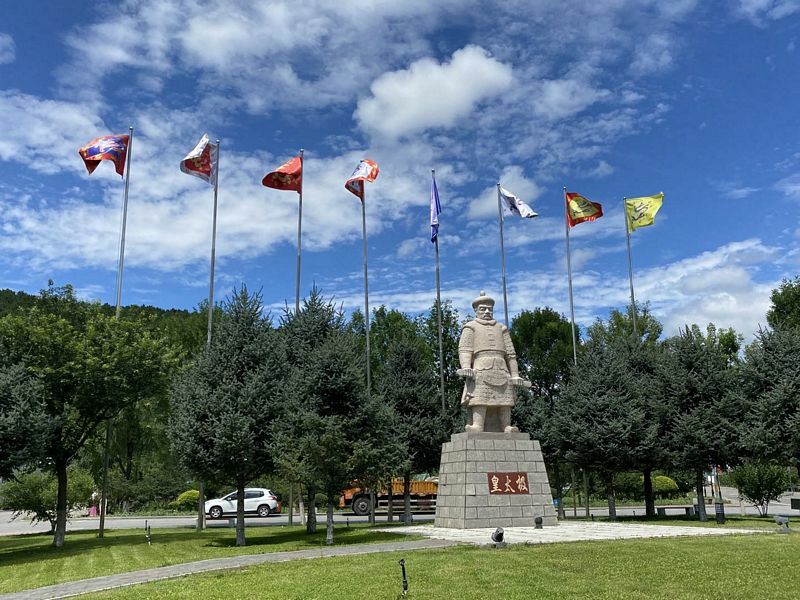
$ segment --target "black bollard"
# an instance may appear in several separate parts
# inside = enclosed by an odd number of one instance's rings
[[[405,563],[405,559],[400,559],[399,563],[401,567],[402,579],[402,595],[406,597],[408,590],[408,584],[406,574]]]

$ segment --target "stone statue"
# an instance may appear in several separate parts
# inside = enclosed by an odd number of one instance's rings
[[[511,425],[511,409],[515,403],[516,387],[530,387],[531,383],[519,377],[516,356],[508,328],[493,319],[494,300],[483,292],[472,303],[477,318],[465,324],[459,342],[459,356],[460,368],[456,373],[466,379],[461,402],[470,411],[469,422],[464,429],[468,432],[519,432],[518,428]]]

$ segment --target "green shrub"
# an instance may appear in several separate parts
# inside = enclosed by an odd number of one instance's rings
[[[642,500],[644,496],[643,481],[643,477],[640,473],[630,472],[618,473],[614,475],[614,488],[615,494],[618,500]]]
[[[14,512],[13,518],[23,515],[31,517],[31,522],[47,521],[54,531],[56,521],[57,481],[54,473],[38,470],[30,472],[15,472],[15,479],[4,482],[0,488],[1,503]],[[89,505],[95,484],[90,472],[73,465],[68,467],[67,484],[67,516],[69,517],[74,510]]]
[[[672,478],[662,475],[658,475],[652,478],[653,490],[655,496],[659,498],[671,498],[676,497],[679,493],[679,488],[676,482]]]
[[[756,507],[761,516],[767,516],[770,501],[775,500],[789,488],[791,481],[790,475],[785,467],[768,463],[754,462],[748,462],[734,469],[732,475],[738,489],[740,496]]]
[[[191,489],[183,492],[173,501],[169,503],[169,507],[179,510],[184,510],[189,511],[197,509],[199,500],[199,490]]]

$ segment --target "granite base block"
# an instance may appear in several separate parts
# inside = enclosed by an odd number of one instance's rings
[[[443,443],[435,521],[434,526],[459,529],[503,527],[534,526],[536,517],[541,517],[545,526],[555,525],[557,520],[540,445],[526,433],[477,433],[465,432],[452,435],[450,442]],[[520,492],[512,494],[491,494],[488,474],[494,472],[527,473],[528,493]]]

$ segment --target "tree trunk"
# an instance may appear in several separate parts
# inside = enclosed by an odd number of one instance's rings
[[[290,482],[289,489],[289,501],[288,520],[288,524],[290,527],[293,526],[293,513],[294,509],[293,502],[293,498],[294,484]]]
[[[244,511],[244,481],[237,482],[237,507],[236,530],[236,546],[246,546],[245,532]]]
[[[585,500],[585,517],[588,519],[590,516],[589,488],[589,479],[588,472],[585,467],[582,471],[583,471],[583,485]]]
[[[558,460],[554,461],[554,476],[556,491],[557,513],[558,520],[562,520],[565,519],[565,512],[563,504],[563,495],[562,490],[563,488],[561,478],[561,472]]]
[[[411,485],[410,472],[404,472],[403,481],[404,516],[404,524],[410,524],[413,518],[411,514],[411,491],[410,493]]]
[[[306,530],[308,534],[316,533],[317,528],[315,506],[316,489],[314,485],[308,485],[308,514],[306,524]]]
[[[203,481],[199,481],[199,490],[197,510],[197,516],[196,529],[198,532],[202,531],[205,527],[205,486]]]
[[[369,488],[369,494],[371,509],[368,515],[368,521],[371,525],[375,525],[375,514],[377,510],[377,495],[374,488]]]
[[[57,493],[56,520],[54,536],[52,546],[60,548],[63,546],[66,532],[67,508],[67,461],[65,457],[60,456],[55,459],[55,467],[57,479]]]
[[[646,514],[647,517],[654,517],[656,513],[655,508],[655,501],[652,480],[652,470],[646,467],[643,471],[644,491]]]
[[[388,484],[388,499],[387,518],[387,522],[393,522],[393,492],[394,494],[393,485],[393,478],[390,476]]]
[[[334,541],[334,506],[332,498],[332,495],[330,495],[327,503],[326,522],[326,545],[332,545]]]
[[[699,469],[696,474],[696,489],[698,513],[699,520],[705,523],[708,519],[705,505],[704,488],[704,474],[703,469]]]
[[[300,519],[300,526],[306,526],[307,520],[307,516],[303,496],[303,491],[302,486],[300,483],[298,486],[298,512]]]
[[[606,486],[606,494],[608,503],[609,519],[613,521],[617,518],[615,496],[613,484],[613,472],[608,472],[604,474],[604,478]]]

